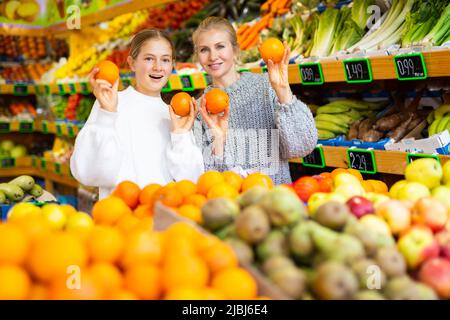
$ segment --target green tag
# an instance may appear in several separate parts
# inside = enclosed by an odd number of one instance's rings
[[[376,164],[374,152],[371,150],[359,149],[353,148],[349,148],[351,149],[347,149],[347,154],[348,164],[349,168],[355,169],[363,173],[375,174],[377,172],[376,168]]]
[[[182,91],[193,91],[195,90],[194,83],[193,79],[191,75],[180,75],[180,81],[182,85]]]
[[[300,82],[304,85],[322,85],[324,82],[323,74],[321,64],[319,63],[307,63],[303,64],[299,64],[299,70],[302,82]]]
[[[418,80],[427,78],[427,72],[424,59],[422,53],[414,53],[412,54],[407,54],[395,56],[394,59],[395,67],[398,80]]]
[[[0,158],[0,167],[3,168],[11,168],[15,167],[15,158],[9,157],[4,157]]]
[[[37,160],[36,156],[32,156],[32,167],[35,168],[37,167]]]
[[[42,170],[47,170],[47,165],[46,160],[42,158],[40,162],[40,166]]]
[[[28,85],[24,84],[15,84],[13,87],[13,94],[17,96],[24,96],[28,95]]]
[[[77,91],[76,88],[75,83],[70,83],[68,84],[69,86],[69,90],[70,94],[74,94],[78,92]]]
[[[60,95],[65,95],[65,91],[64,84],[58,84],[58,91]]]
[[[81,89],[81,93],[85,94],[89,94],[90,93],[89,89],[88,84],[87,82],[81,82],[80,85]]]
[[[63,135],[62,129],[62,125],[60,123],[56,123],[56,135],[60,137]]]
[[[267,73],[268,71],[268,70],[267,66],[263,66],[265,67],[262,67],[262,71],[263,73]]]
[[[346,79],[347,83],[365,83],[372,82],[373,78],[372,77],[372,72],[369,59],[365,58],[359,58],[355,59],[349,59],[343,61],[344,68],[344,72]]]
[[[47,120],[43,120],[41,123],[42,129],[42,131],[44,134],[48,134],[48,122]]]
[[[122,80],[121,78],[124,89],[128,88],[131,84],[131,80],[127,78],[122,78]]]
[[[313,152],[303,158],[303,165],[307,167],[323,168],[325,167],[325,163],[323,151],[322,147],[318,146],[313,150]]]
[[[210,86],[212,83],[212,79],[210,75],[204,72],[203,73],[204,78],[206,85],[206,86]]]
[[[55,173],[59,175],[61,175],[61,164],[59,162],[55,162],[54,166],[55,170]]]
[[[30,121],[23,121],[19,122],[19,132],[24,133],[30,133],[34,131],[34,122]]]
[[[238,72],[242,73],[243,72],[250,72],[250,69],[246,68],[241,68],[241,70],[240,68]]]
[[[45,93],[46,95],[50,95],[51,93],[50,86],[49,85],[45,85],[44,87],[45,89]]]
[[[0,122],[0,133],[9,133],[10,131],[10,122]]]
[[[41,95],[42,94],[40,89],[39,85],[36,85],[34,86],[35,92],[36,95]]]
[[[424,154],[408,153],[407,156],[407,164],[409,164],[415,160],[423,158],[432,158],[436,160],[440,163],[440,159],[439,156],[435,155],[428,154]]]
[[[68,137],[72,138],[73,137],[75,136],[74,131],[73,124],[69,123],[65,126],[67,126],[67,133]]]
[[[161,91],[164,92],[171,92],[172,90],[171,84],[170,81],[170,79],[162,89]]]

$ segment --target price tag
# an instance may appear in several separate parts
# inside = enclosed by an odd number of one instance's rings
[[[15,84],[13,87],[13,94],[17,96],[23,96],[28,95],[28,85],[24,84]]]
[[[65,91],[64,84],[58,84],[58,91],[60,95],[65,95]]]
[[[36,156],[32,156],[32,167],[35,168],[37,167],[37,161]]]
[[[210,75],[206,73],[203,73],[204,78],[206,85],[206,86],[210,86],[212,83],[212,79]]]
[[[68,86],[69,86],[69,90],[70,94],[74,94],[78,92],[77,91],[76,88],[75,83],[69,83]]]
[[[268,71],[268,70],[267,66],[263,66],[265,67],[262,67],[262,71],[263,73],[267,73]]]
[[[372,150],[356,149],[347,149],[348,167],[358,170],[363,173],[376,174],[376,165],[374,153]]]
[[[60,137],[61,136],[63,135],[62,128],[62,124],[58,123],[56,123],[56,135]]]
[[[10,122],[0,122],[0,133],[9,133],[10,131]]]
[[[427,154],[418,154],[408,153],[407,156],[407,164],[409,164],[415,160],[423,158],[432,158],[439,162],[440,164],[440,160],[439,156],[435,155]]]
[[[42,132],[45,134],[48,134],[48,121],[44,120],[41,123],[42,128]]]
[[[45,85],[44,87],[45,89],[45,93],[46,95],[50,95],[51,91],[50,90],[50,86],[49,85]]]
[[[122,81],[123,87],[124,89],[128,88],[131,84],[131,80],[127,78],[123,78],[121,79]]]
[[[303,86],[304,85],[321,85],[325,82],[324,81],[321,64],[319,63],[307,63],[303,64],[299,64],[299,70]]]
[[[171,92],[172,90],[171,84],[170,81],[170,79],[162,89],[161,91],[164,92]]]
[[[19,132],[24,133],[30,133],[34,131],[34,122],[30,121],[23,121],[19,122]]]
[[[41,159],[40,164],[41,169],[43,170],[47,170],[47,164],[45,159]]]
[[[360,59],[352,59],[344,60],[343,62],[345,74],[346,79],[347,83],[365,83],[372,82],[372,73],[371,69],[370,62],[367,58],[362,58]]]
[[[312,153],[303,158],[303,165],[307,167],[324,168],[325,166],[323,151],[322,147],[319,146],[315,147],[315,148]]]
[[[418,80],[427,78],[427,73],[424,59],[422,53],[416,53],[412,54],[399,55],[394,57],[395,67],[398,80]]]
[[[81,82],[80,85],[81,89],[81,93],[85,94],[89,94],[90,93],[89,89],[88,84],[87,82]]]
[[[74,131],[74,129],[73,124],[69,123],[67,125],[67,133],[68,137],[72,138],[73,137],[75,136]]]
[[[3,168],[11,168],[15,167],[15,158],[9,157],[4,157],[0,158],[0,167]]]
[[[61,175],[61,164],[59,162],[55,162],[54,164],[55,172],[56,174]]]
[[[250,69],[246,68],[241,68],[238,72],[242,73],[243,72],[250,72]]]
[[[35,85],[34,88],[35,94],[37,95],[41,95],[42,93],[40,89],[39,85]]]
[[[194,83],[193,79],[191,75],[180,75],[180,81],[182,85],[182,91],[193,91],[195,90]]]

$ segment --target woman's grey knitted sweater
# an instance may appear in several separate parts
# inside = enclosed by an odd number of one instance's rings
[[[318,136],[313,117],[308,107],[294,96],[293,100],[290,104],[282,105],[278,102],[275,92],[269,82],[268,74],[259,74],[244,72],[238,81],[225,89],[230,99],[230,108],[227,139],[223,157],[219,158],[212,155],[211,145],[212,137],[206,124],[199,115],[194,126],[194,132],[197,143],[202,147],[205,166],[205,170],[216,170],[220,171],[231,170],[237,171],[242,173],[261,172],[268,174],[273,180],[275,184],[291,183],[288,160],[292,158],[305,156],[311,152],[316,145]],[[211,87],[207,87],[204,92],[210,91]]]

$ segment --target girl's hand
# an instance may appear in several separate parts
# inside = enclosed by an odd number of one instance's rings
[[[184,133],[189,131],[192,129],[198,110],[196,101],[192,96],[190,103],[190,111],[188,115],[184,117],[180,117],[176,115],[171,105],[169,105],[169,110],[171,118],[172,130],[173,133]]]
[[[229,112],[229,105],[222,114],[216,114],[214,115],[209,113],[206,108],[206,101],[204,97],[202,97],[200,112],[207,125],[211,130],[214,139],[213,144],[213,150],[214,154],[219,155],[223,155],[223,152],[228,130]]]
[[[289,63],[290,49],[286,42],[284,42],[284,54],[282,59],[279,63],[275,63],[269,59],[267,63],[268,74],[271,85],[276,93],[278,99],[281,104],[287,104],[291,102],[293,97],[289,84],[288,75],[288,67]]]
[[[108,82],[104,80],[94,78],[97,73],[99,72],[99,68],[94,68],[89,75],[88,79],[93,89],[93,93],[99,102],[101,108],[107,111],[112,112],[117,112],[118,97],[117,90],[118,92],[119,79],[115,82],[113,86]]]

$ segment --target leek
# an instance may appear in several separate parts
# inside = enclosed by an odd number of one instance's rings
[[[428,45],[436,45],[438,46],[444,43],[444,42],[448,37],[448,33],[450,29],[450,2],[446,7],[441,16],[433,28],[424,38],[421,42],[421,44]]]
[[[328,55],[332,49],[335,32],[338,25],[339,19],[339,10],[332,8],[327,8],[320,16],[318,26],[314,36],[313,46],[311,50],[311,56],[315,56],[319,57]]]

